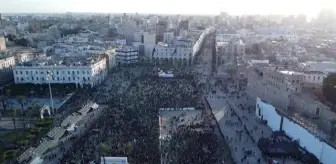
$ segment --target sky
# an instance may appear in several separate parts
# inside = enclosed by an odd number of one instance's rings
[[[91,12],[114,13],[151,13],[174,14],[218,14],[222,11],[229,13],[231,15],[254,14],[278,14],[291,15],[304,14],[309,17],[314,17],[321,9],[328,8],[336,11],[336,0],[0,0],[0,13],[33,13],[78,12]]]

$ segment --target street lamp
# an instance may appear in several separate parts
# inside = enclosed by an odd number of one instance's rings
[[[49,72],[48,70],[47,74],[47,78],[46,78],[48,82],[50,97],[51,104],[52,108],[52,112],[54,110],[54,106],[53,102],[52,93],[50,81],[52,77],[53,73],[52,71]]]

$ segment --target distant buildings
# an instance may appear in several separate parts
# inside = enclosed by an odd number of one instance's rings
[[[24,62],[20,63],[13,67],[13,71],[15,84],[22,84],[26,83],[41,84],[53,83],[58,84],[76,84],[81,86],[85,86],[92,87],[101,84],[107,75],[106,62],[106,58],[100,55],[93,55],[91,56],[62,57],[53,57],[38,58],[34,60],[28,62]]]

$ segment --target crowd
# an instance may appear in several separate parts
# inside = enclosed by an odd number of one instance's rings
[[[204,130],[203,128],[199,128],[199,125],[196,129],[194,126],[183,125],[178,127],[176,131],[173,134],[166,148],[169,149],[168,153],[166,156],[166,160],[168,164],[184,164],[188,163],[197,164],[212,164],[220,162],[221,156],[219,144],[218,145],[219,140],[213,130]]]
[[[155,69],[144,69],[141,73],[125,72],[115,77],[112,83],[103,85],[100,89],[93,91],[102,95],[116,91],[119,93],[107,98],[110,100],[105,101],[109,106],[108,110],[103,111],[102,117],[96,120],[85,134],[81,137],[76,137],[72,138],[74,144],[72,148],[62,147],[64,154],[58,163],[88,163],[92,162],[99,163],[102,157],[111,156],[127,156],[129,163],[139,163],[143,164],[150,163],[160,163],[161,159],[160,155],[159,124],[159,108],[168,107],[202,107],[201,103],[200,96],[196,89],[190,74],[186,73],[187,78],[183,79],[183,71],[178,71],[179,78],[161,78],[154,76]],[[220,156],[218,145],[218,139],[211,129],[201,130],[203,125],[196,125],[180,126],[173,135],[171,142],[167,143],[172,147],[169,156],[170,163],[212,163],[218,161],[217,156]],[[87,94],[82,97],[91,96],[97,97],[98,94]],[[128,86],[123,84],[128,82]]]

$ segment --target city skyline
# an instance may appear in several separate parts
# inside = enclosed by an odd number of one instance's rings
[[[149,13],[172,14],[186,14],[215,15],[221,12],[226,12],[232,15],[270,15],[268,14],[295,15],[303,14],[310,18],[315,17],[321,10],[327,8],[336,11],[336,2],[329,0],[311,0],[307,1],[303,0],[297,0],[293,1],[287,0],[257,0],[253,1],[243,0],[227,0],[223,1],[217,0],[209,0],[205,2],[188,0],[180,1],[176,0],[172,0],[168,3],[164,1],[145,0],[139,1],[131,0],[127,0],[116,2],[105,0],[84,0],[80,1],[76,0],[22,0],[8,1],[0,0],[0,13],[52,13],[75,12],[111,13]]]

